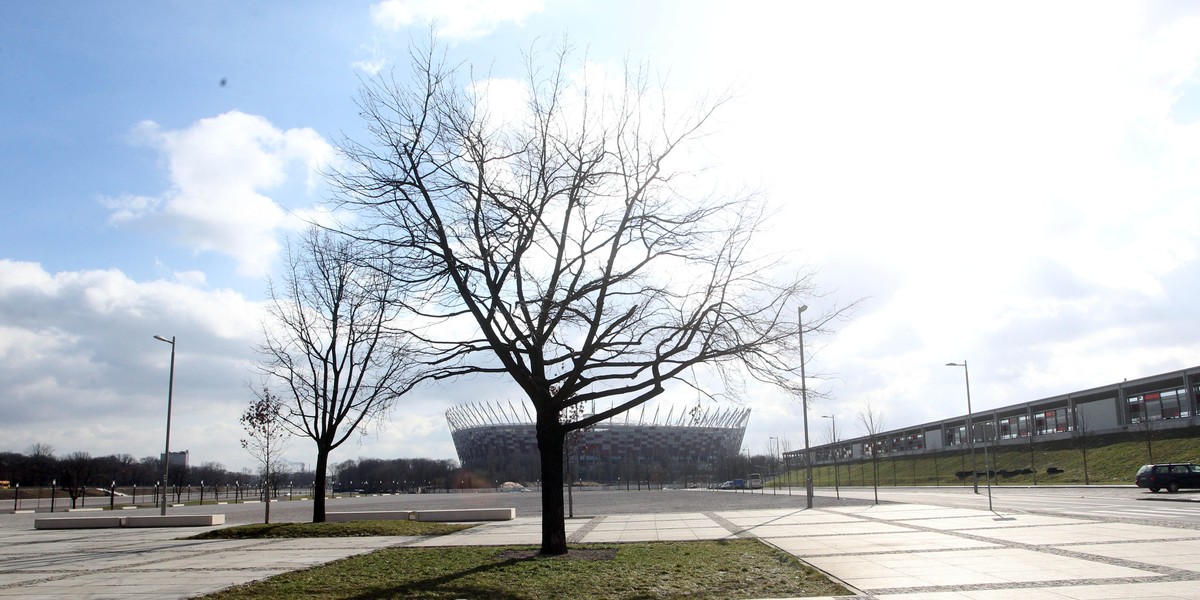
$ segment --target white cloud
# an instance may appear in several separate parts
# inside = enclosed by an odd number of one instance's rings
[[[172,449],[189,449],[194,463],[214,461],[236,470],[253,462],[237,442],[243,435],[238,419],[251,397],[244,384],[259,381],[253,366],[263,312],[261,304],[230,290],[207,290],[202,273],[175,273],[171,278],[138,283],[117,270],[48,272],[37,263],[0,259],[0,407],[0,451],[23,451],[33,443],[50,443],[60,456],[79,450],[98,456],[125,452],[136,457],[157,456],[162,448],[170,346],[154,340],[153,336],[175,337],[177,346],[172,428]],[[364,435],[334,453],[337,460],[365,457],[454,457],[454,451],[442,413],[453,399],[442,395],[450,391],[430,386],[401,399],[383,427],[362,430]],[[305,438],[292,441],[286,456],[312,465],[314,446]]]
[[[260,314],[257,304],[229,291],[207,291],[171,281],[135,282],[116,270],[49,273],[36,263],[0,260],[0,313],[6,316],[0,331],[0,435],[6,450],[20,450],[32,443],[46,441],[64,453],[80,450],[94,454],[129,453],[138,456],[155,455],[160,441],[170,348],[152,339],[155,334],[177,337],[176,408],[181,422],[205,423],[235,416],[247,399],[241,384],[251,375],[249,367]],[[237,460],[236,441],[181,435],[178,448],[191,447],[229,462]]]
[[[465,41],[486,36],[508,21],[520,25],[525,18],[543,10],[543,0],[507,0],[501,1],[479,0],[386,0],[371,7],[372,19],[378,27],[393,31],[415,25],[422,26],[432,23],[438,35],[452,41]]]
[[[162,151],[167,164],[172,187],[160,197],[126,196],[101,200],[111,210],[110,223],[121,225],[149,219],[172,230],[181,244],[203,252],[215,252],[229,256],[237,262],[237,272],[247,276],[262,276],[280,249],[275,236],[280,228],[295,228],[295,220],[279,202],[266,194],[283,186],[296,166],[300,169],[308,194],[318,189],[321,168],[334,158],[334,149],[316,132],[307,128],[281,130],[262,117],[235,111],[200,120],[185,129],[171,131],[147,120],[134,129],[134,139]]]

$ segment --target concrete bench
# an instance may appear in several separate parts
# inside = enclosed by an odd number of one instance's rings
[[[411,511],[350,511],[326,512],[326,522],[342,522],[364,520],[410,520],[424,522],[452,522],[513,520],[515,516],[515,508],[474,508],[466,509],[417,510]]]
[[[412,511],[344,511],[340,512],[326,512],[326,522],[344,522],[364,520],[413,520]]]
[[[34,529],[76,529],[99,528],[114,528],[123,526],[124,517],[114,516],[101,516],[99,517],[73,517],[39,518],[34,520]]]
[[[138,527],[196,527],[222,525],[225,523],[225,514],[213,514],[211,515],[154,515],[132,516],[125,517],[123,526],[131,528]]]
[[[39,518],[34,521],[35,529],[73,529],[133,527],[193,527],[221,525],[225,523],[225,515],[221,514],[214,515],[167,515],[123,516],[74,517]]]
[[[515,519],[515,508],[475,508],[473,509],[447,509],[414,511],[416,515],[415,520],[425,522],[451,522],[474,521],[503,521]]]

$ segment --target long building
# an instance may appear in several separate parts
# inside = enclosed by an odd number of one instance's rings
[[[827,464],[837,461],[868,459],[874,455],[907,455],[965,449],[971,445],[967,432],[970,427],[974,443],[1000,447],[1037,441],[1056,441],[1080,436],[1187,427],[1197,425],[1200,390],[1200,366],[1102,386],[994,409],[976,411],[942,420],[878,433],[873,443],[865,436],[812,447],[813,465]],[[803,464],[804,450],[785,453]]]
[[[749,408],[714,408],[704,412],[657,408],[648,414],[644,404],[640,409],[635,409],[596,424],[572,441],[572,460],[578,478],[609,482],[634,477],[645,478],[644,467],[651,465],[710,465],[739,452],[750,414]],[[519,409],[508,403],[473,403],[449,408],[446,416],[460,462],[468,469],[482,469],[491,472],[513,472],[516,465],[538,466],[535,421],[524,405]],[[529,470],[519,473],[520,478],[530,480],[541,475]]]

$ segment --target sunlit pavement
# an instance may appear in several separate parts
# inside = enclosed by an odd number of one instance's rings
[[[755,537],[796,556],[857,591],[862,597],[886,599],[999,599],[1020,596],[1022,600],[1122,598],[1200,598],[1200,566],[1194,558],[1200,550],[1200,530],[1038,515],[1000,516],[987,511],[912,504],[885,504],[815,509],[778,509],[605,516],[569,523],[568,536],[570,542],[668,541]],[[541,539],[538,519],[518,519],[512,522],[489,524],[444,537],[419,541],[416,546],[535,544]]]
[[[616,514],[569,520],[567,531],[570,542],[612,542],[758,538],[796,556],[849,586],[865,599],[1001,599],[1200,598],[1200,530],[1054,516],[1021,514],[1001,516],[982,510],[913,504],[881,504],[814,508],[768,508],[625,515]],[[0,515],[0,597],[41,598],[186,598],[280,573],[390,546],[427,546],[537,544],[540,540],[540,521],[537,517],[487,524],[438,538],[378,538],[228,541],[177,540],[198,530],[103,530],[33,531],[31,515]]]

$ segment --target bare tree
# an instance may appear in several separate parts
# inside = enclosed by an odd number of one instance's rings
[[[269,323],[265,324],[260,367],[268,376],[281,382],[286,390],[286,408],[281,412],[282,422],[295,435],[312,439],[316,445],[313,522],[325,521],[325,494],[329,454],[356,432],[363,433],[363,428],[383,415],[399,397],[410,389],[412,381],[406,378],[409,362],[404,335],[394,328],[398,315],[396,280],[389,275],[388,265],[368,260],[354,241],[314,228],[307,230],[295,245],[289,242],[286,255],[286,272],[279,286],[269,282]]]
[[[66,489],[71,500],[71,508],[77,508],[76,502],[86,503],[86,491],[88,486],[92,485],[97,465],[95,460],[88,452],[75,452],[70,454],[61,462],[62,474],[60,485]]]
[[[261,391],[254,390],[254,399],[241,416],[241,422],[249,437],[241,440],[242,447],[248,451],[258,463],[261,470],[264,489],[268,491],[264,500],[264,523],[270,523],[270,487],[276,483],[273,477],[286,467],[282,462],[282,455],[286,447],[288,433],[283,423],[284,404],[280,398],[272,394],[268,387],[264,386]]]
[[[869,448],[873,471],[874,503],[878,505],[878,459],[882,446],[877,436],[884,430],[885,422],[882,412],[874,408],[869,400],[866,400],[857,415],[861,427],[868,440],[867,448]]]
[[[674,121],[662,95],[653,94],[645,71],[628,67],[615,92],[568,73],[569,50],[561,50],[545,70],[533,54],[528,57],[523,110],[517,116],[491,112],[500,104],[485,85],[471,85],[433,49],[412,52],[413,79],[405,83],[384,76],[365,82],[358,103],[372,137],[366,144],[347,140],[340,146],[349,166],[334,175],[342,208],[354,208],[364,225],[354,231],[391,260],[396,275],[415,299],[409,304],[431,325],[422,339],[430,350],[428,377],[442,379],[475,374],[498,374],[515,381],[534,408],[543,487],[542,554],[566,553],[563,490],[564,435],[612,417],[661,395],[673,381],[687,386],[698,371],[705,386],[736,392],[751,378],[799,393],[796,307],[813,294],[811,278],[755,254],[750,243],[768,218],[757,197],[689,193],[685,173],[673,170],[672,161],[688,142],[698,137],[725,97],[705,104]],[[608,407],[576,420],[559,418],[564,410],[587,403]],[[807,331],[821,330],[836,312],[803,323]]]
[[[27,449],[26,454],[29,459],[29,470],[36,477],[36,481],[39,485],[43,485],[52,479],[52,473],[54,465],[57,461],[54,455],[54,448],[50,444],[38,442],[30,445]]]

